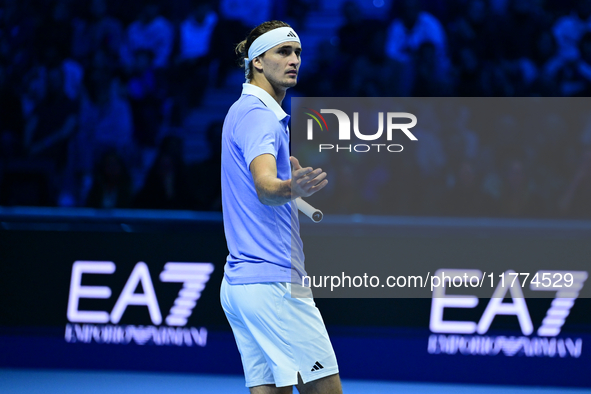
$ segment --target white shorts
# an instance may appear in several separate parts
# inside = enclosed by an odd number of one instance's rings
[[[233,331],[243,364],[247,388],[267,384],[274,384],[278,387],[297,385],[299,372],[304,383],[338,373],[337,361],[322,318],[309,292],[310,298],[291,298],[291,284],[278,282],[254,284],[231,285],[224,279],[221,286],[221,303]]]

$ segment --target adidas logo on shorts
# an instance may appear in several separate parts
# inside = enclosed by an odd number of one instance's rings
[[[317,360],[315,363],[315,364],[311,370],[313,372],[324,368]]]
[[[287,37],[295,37],[293,38],[297,37],[293,31],[290,31],[287,35]]]

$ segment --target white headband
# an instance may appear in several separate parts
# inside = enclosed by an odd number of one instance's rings
[[[300,43],[300,40],[298,36],[291,27],[280,27],[267,32],[258,37],[251,45],[248,52],[248,57],[244,59],[245,69],[245,76],[248,83],[249,65],[251,60],[259,56],[268,50],[284,42],[289,42],[294,41]]]

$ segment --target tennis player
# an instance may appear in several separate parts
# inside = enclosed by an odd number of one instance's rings
[[[321,316],[312,298],[310,288],[301,286],[301,277],[305,275],[304,258],[295,198],[309,196],[327,186],[326,173],[320,169],[302,168],[296,158],[289,156],[289,116],[280,108],[287,89],[296,85],[300,64],[301,45],[299,37],[287,23],[271,20],[258,26],[235,49],[244,61],[246,81],[241,96],[231,107],[224,121],[222,137],[222,198],[224,226],[229,251],[221,291],[221,303],[233,331],[242,361],[247,385],[252,393],[292,393],[294,384],[300,393],[342,393],[336,358]]]

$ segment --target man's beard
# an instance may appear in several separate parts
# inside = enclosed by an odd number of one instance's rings
[[[297,82],[297,79],[287,80],[280,80],[280,81],[272,79],[268,79],[270,83],[274,86],[285,88],[290,88],[296,86]]]

